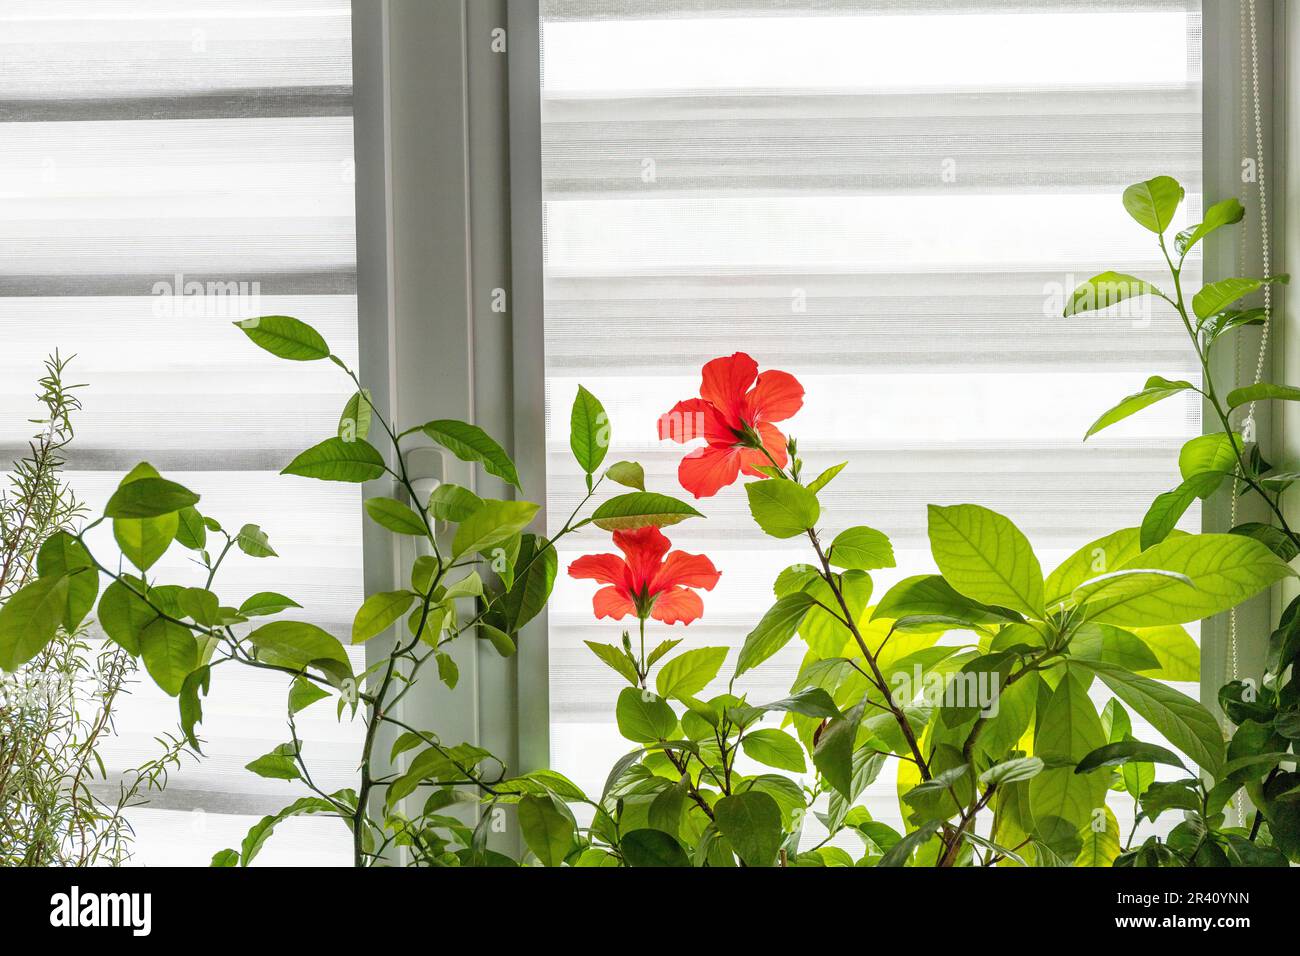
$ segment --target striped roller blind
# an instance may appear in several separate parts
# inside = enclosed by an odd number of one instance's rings
[[[1201,207],[1200,14],[1197,2],[912,2],[908,0],[543,0],[543,136],[550,515],[567,516],[583,492],[566,444],[569,407],[579,382],[602,398],[615,430],[609,460],[640,459],[656,489],[673,489],[682,448],[656,441],[656,417],[696,391],[703,362],[739,350],[798,377],[807,389],[805,408],[788,424],[811,473],[846,458],[850,467],[821,494],[827,528],[866,523],[892,536],[899,568],[875,575],[877,596],[902,576],[931,571],[925,505],[973,502],[1002,511],[1029,533],[1046,569],[1103,532],[1137,524],[1153,496],[1177,484],[1177,448],[1201,427],[1194,400],[1175,401],[1080,443],[1095,416],[1154,372],[1198,382],[1199,371],[1176,318],[1167,313],[1062,320],[1062,297],[1078,281],[1107,267],[1156,278],[1163,268],[1149,235],[1129,221],[1119,201],[1125,185],[1163,172],[1188,187],[1183,216],[1196,223]],[[620,626],[592,618],[590,583],[560,579],[550,614],[552,750],[556,767],[598,792],[608,765],[628,748],[612,724],[619,679],[583,647],[583,639],[617,641]],[[690,646],[738,644],[773,600],[771,584],[779,569],[808,557],[799,541],[779,542],[757,533],[738,486],[702,503],[708,517],[669,529],[675,545],[710,554],[724,574],[700,622],[672,630]],[[802,652],[797,641],[742,683],[756,700],[784,697]],[[881,820],[898,820],[890,771],[871,790],[867,805]],[[609,543],[594,534],[571,538],[561,563]]]
[[[357,350],[352,149],[350,4],[339,0],[0,0],[0,446],[6,462],[25,446],[34,380],[47,350],[77,353],[69,374],[88,384],[71,456],[72,484],[93,508],[101,506],[125,468],[145,459],[203,495],[202,509],[229,526],[261,523],[281,558],[259,561],[236,554],[218,582],[228,604],[267,588],[287,593],[305,606],[304,618],[345,636],[361,594],[360,502],[354,489],[275,475],[293,455],[331,433],[348,392],[333,365],[282,363],[251,346],[229,323],[252,314],[291,313],[315,324],[340,356],[354,362]],[[207,756],[175,773],[166,792],[133,814],[139,863],[206,863],[213,851],[237,843],[251,822],[297,798],[295,786],[247,773],[242,765],[287,739],[282,678],[222,667],[215,675],[201,730]],[[152,736],[177,727],[176,704],[145,679],[134,687],[109,752],[114,773],[157,752]],[[347,785],[360,727],[336,721],[328,704],[304,711],[299,728],[328,788]],[[283,825],[262,856],[266,862],[347,862],[347,836],[335,822],[306,818]],[[154,569],[160,581],[202,584],[183,550],[176,548]]]

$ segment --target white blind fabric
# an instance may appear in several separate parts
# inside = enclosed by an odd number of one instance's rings
[[[549,515],[567,516],[584,492],[568,451],[568,414],[579,382],[601,398],[611,417],[614,441],[607,460],[639,459],[655,489],[674,490],[681,446],[656,441],[655,421],[678,400],[697,395],[703,362],[738,350],[800,379],[806,390],[804,409],[781,429],[796,436],[810,473],[847,458],[849,467],[821,495],[827,528],[866,523],[891,535],[898,569],[875,574],[877,596],[902,576],[931,571],[925,504],[979,503],[1005,513],[1027,532],[1048,570],[1080,545],[1111,530],[1138,524],[1151,498],[1177,484],[1177,448],[1200,429],[1195,401],[1172,402],[1080,443],[1095,417],[1154,372],[1198,382],[1198,369],[1176,318],[1162,313],[1064,320],[1063,295],[1106,267],[1156,279],[1163,265],[1148,235],[1128,221],[1119,200],[1125,185],[1164,172],[1188,187],[1183,216],[1195,223],[1201,207],[1200,16],[1198,2],[917,3],[906,0],[792,0],[788,2],[543,0],[543,140]],[[590,585],[560,576],[550,613],[552,749],[555,767],[597,792],[610,763],[629,748],[612,723],[619,680],[583,646],[583,639],[617,642],[621,625],[593,618]],[[752,524],[742,491],[735,486],[700,504],[707,517],[667,529],[676,547],[709,554],[723,575],[697,624],[655,630],[691,646],[738,645],[773,599],[770,585],[780,569],[807,557],[801,544],[765,538]],[[802,653],[797,641],[737,685],[763,701],[784,696]],[[892,770],[876,782],[867,805],[881,819],[897,821]],[[562,569],[580,553],[612,550],[601,534],[567,537]]]
[[[338,354],[354,364],[357,350],[352,147],[350,3],[342,0],[0,0],[0,448],[6,462],[25,445],[34,379],[46,351],[77,353],[69,374],[88,385],[70,457],[72,486],[94,508],[101,507],[125,469],[143,459],[202,494],[201,509],[230,527],[258,521],[281,557],[260,561],[235,553],[217,581],[223,598],[234,605],[258,590],[279,590],[305,605],[299,616],[345,637],[361,594],[360,498],[354,489],[275,474],[298,452],[332,433],[349,390],[333,365],[283,363],[253,347],[229,323],[256,314],[296,314],[318,327]],[[237,844],[253,821],[300,796],[294,785],[254,776],[243,765],[288,738],[282,677],[226,667],[216,671],[201,730],[206,757],[173,774],[167,791],[133,814],[138,864],[206,864],[214,850]],[[145,678],[133,686],[109,749],[111,773],[156,754],[153,735],[178,727],[176,704]],[[327,789],[346,786],[353,776],[359,725],[338,722],[329,703],[300,714],[299,731]],[[270,864],[349,862],[348,835],[335,822],[305,818],[282,826],[259,859]],[[203,584],[186,553],[177,547],[151,572],[166,583]],[[113,547],[106,529],[99,546]]]

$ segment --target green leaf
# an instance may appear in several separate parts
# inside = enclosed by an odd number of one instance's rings
[[[1049,767],[1029,781],[1029,803],[1037,828],[1045,830],[1048,836],[1058,829],[1065,828],[1072,834],[1089,821],[1093,810],[1103,805],[1108,785],[1108,776],[1099,772],[1085,775],[1074,774],[1073,765],[1093,751],[1108,743],[1100,719],[1083,683],[1068,671],[1063,676],[1043,708],[1035,735],[1036,753]],[[1052,820],[1064,821],[1064,825],[1053,825]]]
[[[868,571],[895,567],[895,558],[889,538],[882,532],[863,526],[856,526],[841,532],[833,541],[828,556],[829,562],[836,567]]]
[[[639,685],[640,679],[635,666],[620,647],[591,641],[583,641],[596,656],[635,687]]]
[[[202,515],[194,507],[182,508],[177,514],[178,518],[178,526],[175,538],[183,547],[195,551],[201,551],[206,547],[207,527]]]
[[[1219,777],[1224,758],[1224,745],[1222,732],[1215,718],[1197,701],[1162,683],[1134,674],[1114,665],[1091,661],[1080,661],[1082,665],[1094,671],[1116,696],[1144,718],[1172,744],[1215,778]]]
[[[382,633],[399,620],[415,600],[417,596],[409,591],[403,591],[383,592],[370,595],[356,613],[352,627],[352,644],[360,644]]]
[[[1228,406],[1232,409],[1257,401],[1267,400],[1300,401],[1300,389],[1292,386],[1277,385],[1268,383],[1259,383],[1230,391],[1227,397]]]
[[[1236,449],[1242,448],[1242,440],[1240,434],[1213,433],[1198,436],[1188,441],[1181,450],[1179,456],[1179,467],[1182,478],[1187,480],[1204,473],[1229,473],[1234,470],[1238,462]]]
[[[1080,313],[1103,310],[1131,298],[1153,293],[1159,294],[1159,290],[1151,284],[1131,275],[1111,271],[1107,271],[1092,277],[1076,287],[1065,307],[1063,316],[1067,318]]]
[[[1104,766],[1116,766],[1130,762],[1158,763],[1178,768],[1186,771],[1186,767],[1178,756],[1167,749],[1157,745],[1130,739],[1104,745],[1090,752],[1081,759],[1075,769],[1075,774],[1083,774]]]
[[[330,801],[316,797],[304,797],[273,815],[265,816],[250,828],[241,844],[241,851],[239,855],[239,866],[248,867],[274,831],[276,826],[285,819],[298,815],[321,813],[333,814],[338,811]]]
[[[628,461],[621,461],[613,464],[606,469],[606,476],[611,480],[623,486],[633,488],[639,491],[645,492],[645,482],[644,469],[639,463]]]
[[[1135,671],[1145,671],[1159,669],[1160,661],[1146,643],[1133,633],[1113,626],[1087,622],[1076,628],[1070,642],[1069,649],[1070,655],[1075,658],[1105,661]]]
[[[574,845],[575,831],[573,820],[561,812],[550,797],[527,795],[520,800],[517,810],[519,825],[526,844],[542,864],[547,867],[560,866]]]
[[[428,509],[435,519],[455,523],[465,520],[482,506],[484,500],[469,490],[451,483],[444,483],[437,486],[431,494],[428,503]]]
[[[1167,539],[1192,503],[1199,498],[1206,498],[1215,491],[1227,476],[1223,473],[1203,472],[1186,480],[1175,489],[1157,496],[1143,518],[1140,535],[1140,546],[1145,550]]]
[[[960,505],[945,507],[929,505],[929,537],[934,558],[945,579],[958,592],[977,601],[1021,611],[1040,618],[1044,615],[1043,580],[1039,563],[1023,533],[1007,518],[986,508],[974,505]]]
[[[998,763],[979,775],[979,783],[986,787],[994,785],[1002,785],[1029,780],[1038,775],[1045,767],[1043,760],[1037,757],[1021,757]]]
[[[519,555],[515,563],[516,576],[509,589],[499,602],[509,631],[516,632],[537,616],[545,606],[551,594],[558,569],[558,554],[540,535],[526,534],[522,536]],[[539,547],[543,549],[540,554],[536,553]]]
[[[570,447],[578,464],[587,475],[592,475],[598,470],[606,455],[610,441],[610,428],[608,416],[598,399],[580,384],[570,414]]]
[[[1141,629],[1136,632],[1138,637],[1151,651],[1158,660],[1158,667],[1145,675],[1159,680],[1192,682],[1199,681],[1201,676],[1200,653],[1198,645],[1180,625]],[[1147,668],[1130,668],[1143,671]]]
[[[291,714],[295,714],[316,702],[329,696],[327,692],[311,681],[300,676],[294,679],[291,685],[288,698],[288,709]]]
[[[805,592],[799,591],[781,598],[766,612],[760,622],[747,636],[738,656],[735,673],[737,677],[766,660],[782,648],[793,636],[814,602],[812,597]]]
[[[294,758],[294,745],[286,743],[278,746],[271,752],[259,757],[245,765],[245,769],[265,778],[290,780],[299,779],[301,775]]]
[[[221,868],[238,867],[240,864],[240,856],[237,850],[226,848],[215,853],[212,858],[210,863],[210,867]]]
[[[1153,376],[1148,379],[1143,390],[1126,397],[1096,420],[1085,435],[1085,439],[1153,404],[1180,392],[1195,388],[1191,383],[1184,381],[1171,381],[1159,376]]]
[[[179,516],[173,513],[149,519],[117,519],[113,521],[113,531],[115,540],[125,557],[139,570],[146,571],[160,559],[175,538],[179,527]]]
[[[502,447],[479,427],[456,420],[434,420],[423,425],[421,430],[433,441],[442,446],[463,461],[480,463],[488,473],[498,477],[517,488],[521,488],[515,465]]]
[[[173,513],[194,505],[200,500],[199,496],[183,486],[160,477],[143,477],[120,485],[106,504],[104,514],[110,518],[137,519],[151,518]]]
[[[917,575],[902,580],[887,592],[877,605],[872,616],[873,620],[897,620],[920,615],[947,618],[978,627],[987,627],[1022,621],[1020,616],[1008,609],[986,606],[959,593],[940,575]]]
[[[347,442],[368,438],[373,416],[373,407],[369,390],[363,390],[355,393],[349,398],[340,417],[336,436]]]
[[[742,749],[747,756],[765,765],[796,773],[806,773],[806,764],[802,747],[795,739],[783,731],[773,728],[758,730],[744,736],[741,741]]]
[[[1205,211],[1203,222],[1189,229],[1179,232],[1175,238],[1175,248],[1180,256],[1185,256],[1190,249],[1209,234],[1224,226],[1240,222],[1244,216],[1245,210],[1236,198],[1230,198],[1214,204]]]
[[[538,504],[522,501],[505,501],[488,499],[483,501],[482,505],[459,525],[452,544],[453,559],[465,554],[483,551],[516,535],[533,520],[539,509]]]
[[[1122,199],[1125,208],[1135,221],[1153,233],[1163,234],[1171,223],[1175,213],[1184,196],[1184,188],[1170,176],[1159,176],[1127,187],[1124,191]]]
[[[820,506],[815,493],[791,480],[782,478],[773,478],[747,483],[745,487],[751,513],[755,521],[764,532],[770,536],[783,539],[803,534],[815,525],[820,515]]]
[[[222,620],[218,595],[203,588],[185,588],[178,595],[179,606],[186,616],[202,627],[216,627]]]
[[[37,573],[44,578],[68,575],[68,598],[62,625],[69,634],[74,633],[93,607],[99,592],[99,574],[88,551],[76,537],[64,531],[56,531],[47,538],[40,548],[37,558]]]
[[[280,358],[297,361],[308,361],[328,358],[331,352],[323,337],[310,326],[298,319],[287,316],[272,315],[246,319],[235,323],[255,344]]]
[[[492,625],[481,621],[477,626],[477,636],[488,641],[501,658],[507,658],[513,656],[516,652],[517,648],[511,636]]]
[[[932,838],[935,832],[942,824],[942,820],[936,819],[924,822],[914,830],[906,834],[883,855],[876,865],[880,867],[905,867],[911,859],[913,853]]]
[[[1071,594],[1077,606],[1082,606],[1094,601],[1103,607],[1109,607],[1116,599],[1136,597],[1157,592],[1164,589],[1171,583],[1191,584],[1190,578],[1176,572],[1153,569],[1134,569],[1109,572],[1082,584]]]
[[[766,793],[754,789],[722,798],[714,806],[715,824],[747,866],[764,867],[774,866],[783,840],[781,811],[775,800]]]
[[[847,466],[848,462],[842,462],[826,469],[812,481],[806,487],[815,495],[840,473]]]
[[[669,496],[647,492],[635,492],[617,496],[601,504],[592,514],[591,521],[598,527],[605,531],[628,530],[647,526],[664,527],[676,524],[690,517],[704,517],[701,513],[687,503]]]
[[[711,681],[715,678],[727,655],[728,647],[703,647],[688,651],[669,661],[658,672],[656,686],[661,697],[668,698],[694,697]]]
[[[349,443],[334,436],[299,454],[281,473],[329,481],[360,483],[382,477],[386,470],[383,458],[377,450],[362,438]]]
[[[161,618],[156,618],[140,632],[139,641],[142,659],[149,674],[164,692],[174,697],[180,693],[185,679],[199,664],[197,640],[190,629]]]
[[[616,719],[620,733],[629,740],[640,743],[650,743],[670,739],[677,724],[677,719],[670,707],[659,696],[630,686],[621,690],[616,707]]]
[[[36,656],[52,639],[68,612],[69,592],[69,578],[65,575],[42,577],[11,594],[0,608],[0,668],[12,672]]]
[[[1266,284],[1289,282],[1289,275],[1282,274],[1265,278],[1248,278],[1234,277],[1207,284],[1193,296],[1192,304],[1194,312],[1199,319],[1206,320],[1241,298],[1256,291]]]
[[[1097,576],[1122,567],[1124,563],[1141,551],[1139,540],[1140,533],[1138,528],[1127,528],[1106,535],[1083,546],[1063,562],[1048,578],[1045,585],[1046,601],[1050,607],[1066,597],[1079,585]]]
[[[628,867],[690,867],[690,861],[680,843],[669,834],[661,830],[642,827],[625,833],[619,843],[619,849]]]
[[[159,616],[141,595],[145,585],[132,578],[125,577],[109,584],[99,602],[98,619],[101,626],[110,638],[135,657],[140,653],[139,636],[145,626]]]
[[[819,737],[813,752],[813,763],[826,781],[846,799],[852,801],[857,796],[852,792],[853,782],[853,755],[862,712],[866,701],[853,708],[841,717],[831,719]]]
[[[274,615],[290,608],[300,608],[300,604],[281,594],[267,591],[254,594],[244,601],[239,608],[239,613],[246,616]]]
[[[279,665],[300,668],[312,665],[319,667],[332,676],[352,674],[351,664],[344,646],[330,633],[314,625],[293,621],[277,621],[263,625],[250,633],[247,638],[257,649],[259,658]]]
[[[439,678],[449,689],[455,689],[459,679],[459,668],[452,656],[439,651],[435,656]]]
[[[398,534],[424,537],[428,533],[423,519],[407,505],[393,498],[367,498],[364,503],[365,510],[371,519],[384,528]]]
[[[1282,578],[1295,575],[1294,571],[1260,542],[1240,535],[1224,534],[1204,534],[1173,537],[1131,558],[1119,570],[1145,568],[1172,571],[1185,576],[1191,584],[1172,577],[1162,586],[1146,591],[1090,602],[1090,619],[1123,627],[1151,627],[1185,623],[1212,616],[1234,607]]]
[[[449,600],[461,598],[482,597],[484,593],[483,582],[477,571],[471,571],[465,576],[448,586],[444,596],[444,600]]]
[[[251,557],[258,558],[277,557],[278,555],[270,545],[268,536],[258,525],[249,523],[242,526],[236,537],[236,544],[243,553]]]

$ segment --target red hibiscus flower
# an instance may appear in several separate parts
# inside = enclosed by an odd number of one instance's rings
[[[750,476],[764,477],[756,466],[774,464],[783,469],[787,462],[786,437],[771,423],[790,419],[802,407],[804,388],[787,372],[771,370],[759,373],[755,359],[739,351],[731,356],[717,358],[704,365],[700,398],[683,400],[659,419],[659,437],[685,443],[702,437],[707,443],[681,460],[678,475],[681,486],[698,498],[713,496],[722,488],[735,482],[740,472]]]
[[[713,589],[721,575],[706,556],[670,550],[671,543],[657,527],[645,527],[633,530],[613,532],[614,543],[622,550],[624,557],[612,554],[587,555],[578,559],[568,567],[570,577],[594,580],[606,585],[595,593],[593,603],[596,618],[607,617],[617,620],[631,614],[642,620],[651,617],[667,624],[690,623],[702,616],[703,604],[699,595],[689,588]]]

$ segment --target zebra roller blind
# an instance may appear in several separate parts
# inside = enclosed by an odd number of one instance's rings
[[[305,605],[305,618],[345,637],[361,594],[360,508],[356,489],[276,475],[293,455],[331,433],[348,393],[332,365],[282,363],[252,346],[230,323],[255,314],[296,314],[318,327],[337,353],[353,363],[357,351],[352,148],[350,4],[344,0],[0,0],[0,445],[6,462],[25,447],[35,379],[47,350],[76,354],[69,375],[87,384],[70,461],[72,485],[93,509],[101,507],[124,470],[143,459],[202,494],[201,508],[230,527],[258,521],[281,557],[260,561],[236,554],[219,590],[234,603],[259,590],[280,590]],[[215,674],[201,730],[206,757],[174,773],[167,791],[133,814],[138,862],[205,864],[216,849],[237,845],[250,824],[297,797],[295,785],[257,777],[242,766],[287,739],[283,679],[246,670]],[[143,678],[119,716],[110,776],[156,752],[153,735],[178,727],[176,703]],[[337,822],[304,818],[283,824],[261,857],[268,863],[347,862],[350,853]],[[336,722],[332,708],[318,705],[301,714],[300,730],[333,789],[350,781],[359,725]],[[182,550],[175,547],[154,570],[168,583],[202,584]]]
[[[1156,278],[1163,267],[1146,235],[1128,222],[1119,200],[1125,185],[1164,172],[1186,184],[1185,220],[1196,223],[1201,207],[1200,7],[1196,2],[912,2],[908,0],[543,0],[543,132],[549,515],[568,515],[584,491],[568,450],[568,411],[579,382],[603,399],[615,436],[608,460],[639,459],[656,489],[674,489],[681,446],[656,441],[656,417],[697,391],[703,362],[739,350],[798,377],[808,391],[802,412],[781,428],[795,435],[810,473],[847,458],[850,466],[821,494],[827,526],[872,525],[892,536],[899,567],[874,575],[877,596],[902,576],[931,571],[925,505],[976,502],[1005,513],[1027,531],[1047,569],[1105,531],[1136,525],[1153,496],[1177,484],[1177,449],[1201,427],[1192,397],[1081,442],[1088,425],[1117,398],[1140,389],[1150,371],[1199,382],[1199,370],[1175,317],[1157,310],[1109,318],[1061,319],[1063,295],[1104,267]],[[597,793],[611,762],[629,749],[612,722],[619,679],[583,646],[583,639],[617,642],[621,627],[592,617],[590,583],[560,578],[550,613],[552,750],[555,766]],[[781,568],[806,558],[801,545],[764,538],[752,524],[742,490],[735,486],[702,503],[708,517],[668,529],[676,547],[709,554],[723,574],[699,622],[653,633],[685,639],[684,647],[726,644],[735,649],[773,599],[770,585]],[[797,641],[737,684],[758,700],[784,697],[803,650]],[[873,785],[867,806],[880,820],[898,820],[891,771]],[[567,538],[561,568],[584,550],[611,550],[596,533]]]

